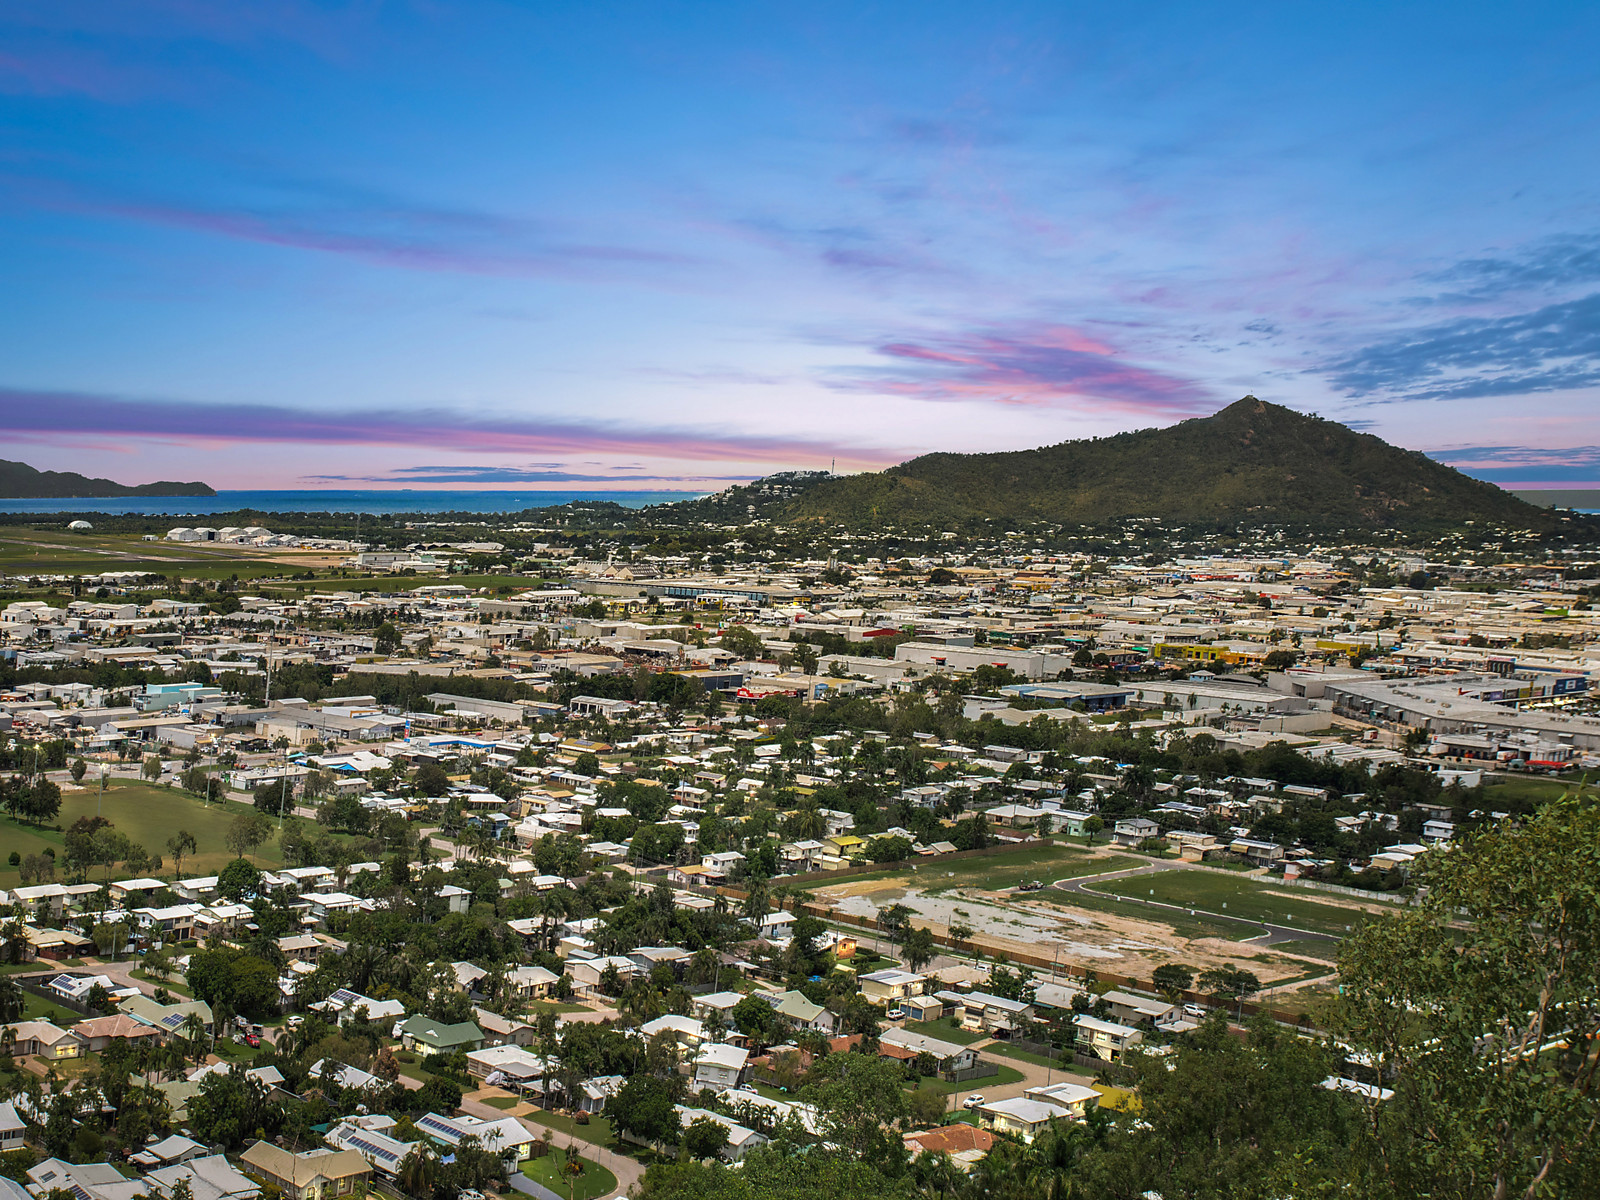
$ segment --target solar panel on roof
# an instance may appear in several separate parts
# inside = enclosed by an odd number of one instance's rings
[[[161,1019],[160,1024],[164,1027],[170,1029],[175,1029],[184,1024],[187,1019],[186,1015],[180,1014],[169,1014]]]

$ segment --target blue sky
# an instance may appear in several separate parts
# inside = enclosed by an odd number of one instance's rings
[[[1600,485],[1600,8],[1574,5],[1151,5],[327,3],[11,2],[0,13],[0,420],[10,458],[129,480],[202,477],[220,487],[508,486],[694,488],[792,467],[873,468],[930,450],[1017,449],[1201,416],[1246,393],[1354,424],[1502,483]]]

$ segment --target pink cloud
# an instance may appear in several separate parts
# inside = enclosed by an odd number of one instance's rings
[[[443,409],[316,411],[273,405],[210,404],[133,400],[77,393],[38,392],[0,388],[0,428],[21,441],[86,436],[100,441],[117,436],[200,447],[253,443],[301,443],[326,445],[423,447],[430,450],[505,455],[619,454],[719,462],[734,460],[790,465],[833,457],[850,467],[876,468],[904,459],[904,452],[801,439],[612,424],[580,424],[536,417],[478,416]]]
[[[900,365],[838,385],[854,390],[869,390],[927,400],[977,400],[1010,405],[1045,405],[1073,401],[1140,414],[1183,416],[1209,411],[1215,404],[1209,392],[1194,381],[1124,361],[1115,348],[1101,339],[1067,326],[1038,326],[1011,332],[979,331],[881,343],[874,350]]]

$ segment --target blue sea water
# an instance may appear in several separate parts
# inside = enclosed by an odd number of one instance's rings
[[[266,513],[300,513],[319,512],[375,514],[462,512],[500,514],[579,501],[609,501],[631,508],[698,498],[708,493],[696,491],[646,491],[318,490],[295,491],[222,491],[211,497],[140,497],[29,499],[0,499],[0,513],[65,513],[189,517],[248,510]]]

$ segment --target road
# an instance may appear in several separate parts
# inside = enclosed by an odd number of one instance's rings
[[[1127,878],[1175,870],[1204,869],[1192,867],[1188,864],[1166,860],[1102,874],[1058,880],[1050,886],[1054,889],[1123,902],[1131,914],[1141,910],[1157,909],[1179,914],[1204,916],[1209,920],[1241,926],[1259,931],[1243,940],[1267,947],[1280,942],[1313,940],[1337,942],[1338,938],[1301,927],[1239,917],[1186,905],[1181,905],[1152,900],[1131,899],[1084,887],[1089,882]]]

